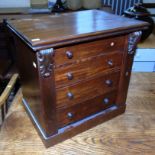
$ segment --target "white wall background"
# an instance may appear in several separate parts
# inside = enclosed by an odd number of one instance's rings
[[[30,3],[31,0],[0,0],[0,8],[4,8],[17,7],[30,7],[31,4]]]

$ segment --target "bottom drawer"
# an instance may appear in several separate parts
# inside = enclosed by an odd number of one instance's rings
[[[106,109],[111,106],[115,104],[116,96],[116,91],[113,92],[99,96],[87,101],[76,105],[68,108],[64,108],[58,109],[57,114],[58,124],[59,128],[63,127],[71,123],[75,122],[84,118],[91,115]]]

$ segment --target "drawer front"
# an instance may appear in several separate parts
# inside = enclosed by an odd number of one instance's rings
[[[69,63],[69,64],[82,59],[87,59],[89,57],[95,56],[104,52],[121,51],[125,50],[124,49],[124,45],[125,39],[124,35],[123,37],[121,36],[122,37],[117,37],[108,39],[98,40],[100,41],[95,41],[87,43],[80,44],[72,46],[68,46],[63,48],[56,49],[55,56],[55,63],[56,67],[58,67],[67,63]]]
[[[117,88],[119,80],[120,73],[118,70],[116,73],[116,71],[112,73],[106,73],[106,74],[101,76],[94,79],[84,80],[81,82],[77,84],[67,87],[59,89],[56,90],[57,106],[57,108],[66,107],[64,106],[68,107],[74,105],[78,103],[81,103],[85,101],[100,95],[111,91]]]
[[[58,120],[59,128],[63,127],[71,123],[75,122],[91,115],[106,109],[109,107],[110,107],[115,104],[116,96],[116,92],[114,91],[112,92],[107,94],[101,95],[92,99],[77,105],[67,108],[63,108],[58,110],[57,116]]]
[[[79,81],[86,79],[89,77],[95,76],[99,74],[103,74],[103,72],[108,70],[120,67],[122,63],[122,59],[123,53],[121,52],[114,52],[116,53],[106,54],[100,55],[96,57],[92,57],[92,58],[86,61],[80,62],[82,63],[78,63],[71,65],[69,65],[64,67],[60,67],[56,69],[55,70],[55,76],[56,86],[57,88],[60,87],[67,85],[72,84]]]

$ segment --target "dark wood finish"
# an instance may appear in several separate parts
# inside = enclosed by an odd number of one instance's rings
[[[119,81],[120,72],[116,71],[115,71],[111,73],[108,72],[103,74],[106,74],[101,76],[94,78],[96,79],[84,80],[77,84],[59,89],[58,88],[56,94],[57,98],[57,107],[60,107],[58,108],[65,106],[71,106],[75,104],[81,103],[85,101],[95,97],[104,93],[110,92],[111,91],[117,89]],[[71,97],[70,99],[67,95],[68,93],[72,93],[73,95],[72,99]],[[108,81],[109,80],[113,83],[110,85],[105,82]]]
[[[44,132],[46,136],[50,136],[52,134],[57,132],[57,127],[55,111],[55,106],[54,83],[53,78],[53,76],[54,78],[52,66],[50,75],[46,77],[46,73],[48,72],[41,71],[45,68],[41,65],[46,65],[45,69],[49,69],[48,68],[47,66],[53,63],[52,60],[52,53],[48,52],[41,51],[37,53],[34,53],[30,51],[31,49],[22,42],[19,38],[15,37],[15,41],[18,46],[17,51],[17,55],[18,67],[20,75],[23,75],[19,78],[21,78],[21,83],[23,87],[22,88],[24,97],[27,102],[30,103],[29,105],[35,115],[36,118],[40,123],[44,130]],[[45,72],[45,76],[44,78],[44,74]],[[22,49],[24,50],[19,50]],[[46,59],[43,58],[45,57]]]
[[[1,60],[0,61],[0,81],[2,81],[7,73],[9,68],[11,64],[11,62],[8,58],[8,61],[7,59],[3,59]]]
[[[15,53],[15,47],[14,43],[13,38],[10,34],[8,30],[5,25],[5,21],[4,19],[4,24],[0,19],[0,80],[11,79],[11,76],[16,73],[15,66],[15,56],[16,58],[14,51]]]
[[[148,26],[148,24],[143,22],[133,20],[133,19],[129,20],[128,18],[121,17],[107,13],[102,11],[94,10],[90,10],[86,11],[82,11],[71,13],[65,13],[61,15],[54,15],[56,16],[51,15],[40,17],[41,18],[34,17],[26,19],[21,19],[13,21],[8,21],[8,23],[11,29],[12,29],[16,32],[18,36],[23,38],[29,45],[35,49],[40,49],[44,48],[40,46],[47,45],[48,49],[50,47],[55,47],[57,43],[58,46],[77,42],[77,39],[80,39],[82,42],[85,37],[88,41],[89,39],[87,38],[95,37],[98,35],[103,35],[105,36],[117,32],[117,34],[126,32],[127,33],[140,30]]]
[[[110,106],[115,105],[113,104],[117,102],[115,101],[116,97],[116,91],[108,94],[100,95],[84,102],[81,102],[81,103],[74,106],[69,107],[65,108],[62,108],[58,110],[58,115],[57,113],[59,128],[60,128],[74,122],[79,120],[96,113],[109,108]],[[105,99],[109,100],[107,101],[109,102],[105,102]]]
[[[3,80],[7,78],[7,79],[12,77],[11,76],[15,73],[17,73],[16,64],[16,58],[15,51],[16,49],[12,35],[9,32],[6,28],[5,23],[6,22],[2,23],[7,19],[8,20],[23,19],[27,18],[36,17],[45,16],[42,14],[36,14],[32,15],[28,14],[16,14],[18,13],[13,14],[13,13],[8,14],[4,13],[6,14],[0,14],[0,80]]]
[[[125,38],[123,37],[117,37],[113,38],[110,38],[105,40],[105,39],[100,40],[87,43],[80,44],[72,46],[63,47],[63,48],[56,49],[55,57],[55,61],[56,67],[62,66],[66,64],[70,64],[75,62],[76,61],[85,60],[83,59],[88,59],[88,57],[93,57],[98,55],[101,54],[117,51],[122,51],[122,47],[124,46]],[[69,59],[66,52],[68,52],[72,53],[72,58]]]
[[[53,16],[46,16],[38,18],[30,18],[21,20],[9,21],[7,22],[7,26],[13,33],[16,40],[18,60],[19,69],[20,73],[23,93],[23,103],[32,121],[46,146],[50,146],[75,135],[124,112],[126,107],[125,103],[126,99],[133,57],[137,42],[139,39],[141,34],[138,30],[145,29],[148,25],[147,23],[135,20],[108,14],[101,11],[94,10],[85,11]],[[115,24],[111,23],[115,20]]]
[[[6,74],[7,73],[10,66],[12,62],[11,58],[9,54],[8,42],[8,38],[6,37],[8,37],[5,31],[4,25],[1,23],[0,24],[0,81],[3,80]]]
[[[55,88],[54,73],[53,62],[54,64],[53,57],[53,49],[49,49],[47,50],[43,50],[38,52],[37,54],[38,68],[39,76],[39,80],[41,95],[42,104],[41,108],[42,110],[42,114],[44,117],[44,119],[46,128],[45,132],[48,134],[45,136],[50,136],[56,133],[57,133],[57,126],[56,109],[56,97]]]
[[[121,80],[119,87],[117,101],[116,101],[119,106],[120,104],[120,106],[126,101],[128,88],[129,87],[129,83],[131,74],[132,67],[134,55],[135,54],[136,46],[140,39],[141,33],[142,32],[134,32],[128,35],[126,39],[126,43],[124,43],[128,46],[124,46],[127,48],[123,49],[127,52],[124,53],[124,57],[123,61],[122,70],[120,78],[120,82]],[[119,95],[120,94],[122,95]]]
[[[113,53],[109,53],[111,54],[105,53],[101,54],[95,57],[88,57],[88,58],[83,60],[83,58],[79,63],[80,60],[76,63],[69,65],[61,67],[55,69],[55,77],[56,87],[58,88],[66,85],[70,85],[80,81],[83,80],[84,80],[90,77],[94,77],[97,75],[102,74],[110,70],[119,69],[122,64],[122,60],[123,54],[122,52],[115,52]],[[69,78],[70,76],[70,80]]]

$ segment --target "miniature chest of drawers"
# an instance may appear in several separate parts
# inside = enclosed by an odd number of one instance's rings
[[[49,15],[42,17],[23,19],[12,21],[8,21],[5,23],[14,36],[17,50],[17,59],[20,77],[21,78],[23,97],[23,103],[32,121],[46,146],[51,146],[90,128],[96,125],[112,118],[124,112],[125,110],[125,104],[129,82],[133,58],[136,45],[141,35],[141,30],[148,27],[146,23],[109,14],[102,11],[90,10],[89,11],[85,11],[55,15]]]

